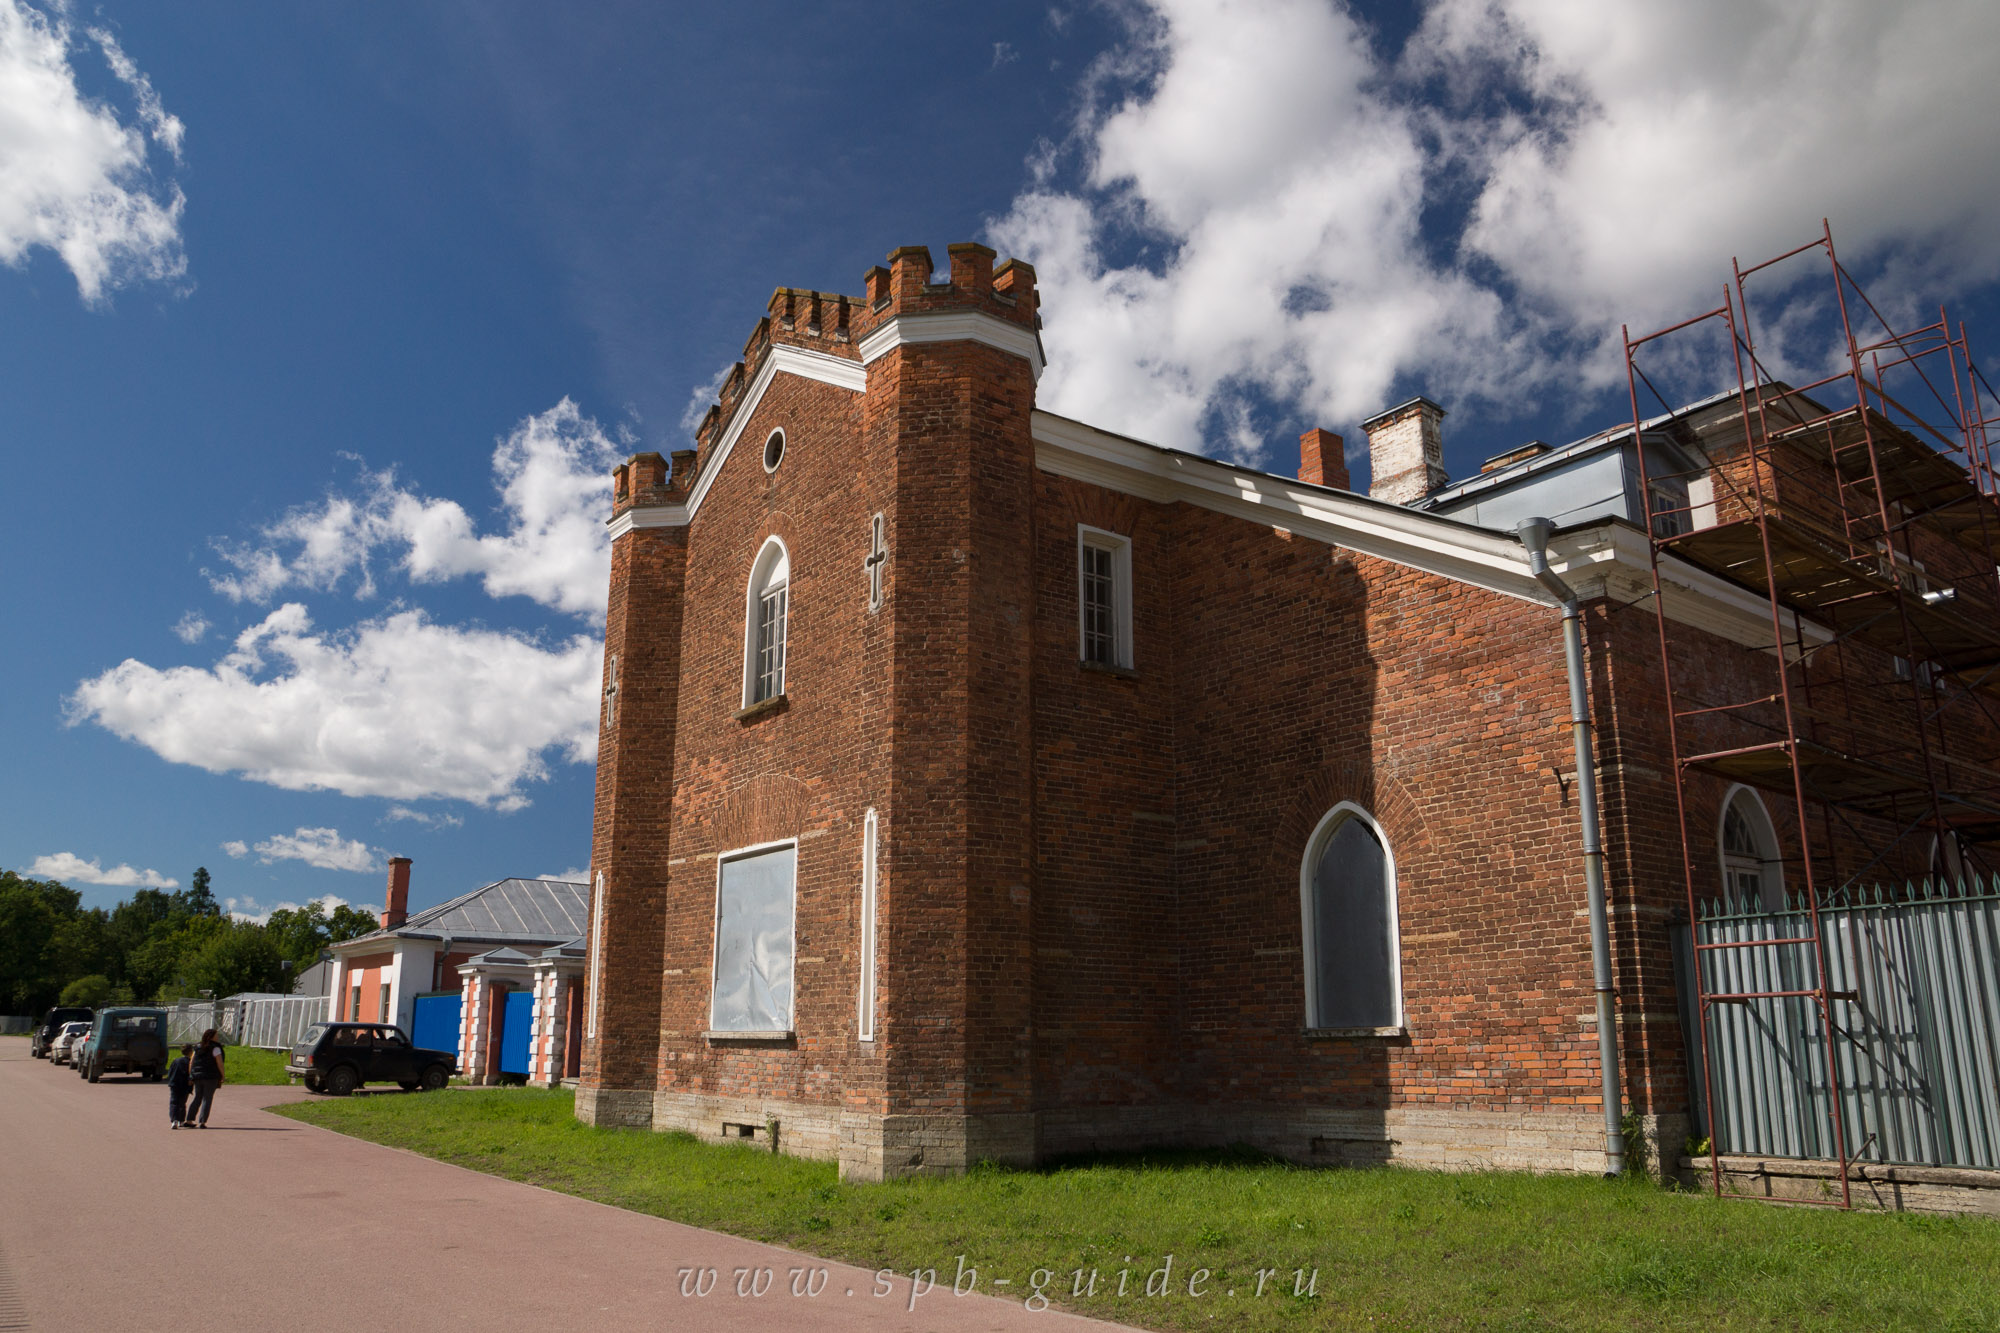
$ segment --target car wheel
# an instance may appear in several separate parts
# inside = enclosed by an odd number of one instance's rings
[[[101,1062],[92,1062],[84,1072],[87,1082],[98,1083],[104,1070]]]
[[[307,1091],[316,1094],[321,1093],[325,1090],[323,1083],[319,1076],[315,1075],[304,1076],[303,1082]]]
[[[435,1091],[444,1089],[449,1081],[449,1072],[441,1065],[433,1065],[425,1070],[417,1086],[424,1091]]]
[[[346,1096],[352,1093],[359,1084],[357,1073],[351,1066],[341,1066],[329,1072],[324,1081],[327,1094],[334,1096]]]

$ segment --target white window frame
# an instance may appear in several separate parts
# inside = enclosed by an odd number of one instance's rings
[[[586,1002],[587,1038],[595,1039],[598,1030],[603,948],[603,920],[605,889],[605,878],[601,871],[595,877],[593,894],[588,993]]]
[[[1077,653],[1080,662],[1131,670],[1134,666],[1133,635],[1133,575],[1131,541],[1129,537],[1080,523],[1077,527],[1077,548],[1075,557],[1078,641]],[[1085,549],[1108,551],[1112,556],[1112,615],[1114,630],[1114,661],[1108,664],[1092,663],[1088,653],[1088,630],[1082,563]]]
[[[1726,832],[1729,812],[1742,798],[1748,797],[1746,820],[1754,840],[1761,844],[1762,853],[1759,857],[1761,885],[1758,906],[1760,910],[1782,910],[1785,903],[1785,883],[1782,845],[1777,836],[1775,826],[1759,792],[1746,784],[1735,783],[1726,791],[1718,810],[1715,835],[1720,883],[1725,893],[1731,893],[1732,853],[1727,849]],[[1769,906],[1774,899],[1779,905],[1776,909]]]
[[[760,547],[752,566],[746,588],[742,708],[785,695],[790,663],[789,637],[794,607],[792,595],[792,563],[789,550],[779,537],[771,535]],[[783,655],[777,676],[776,689],[762,701],[756,697],[759,669],[760,646],[759,637],[761,607],[764,596],[772,590],[772,572],[782,563],[785,571],[784,584],[786,598]]]
[[[877,996],[879,822],[876,809],[868,808],[863,823],[862,869],[857,1027],[857,1040],[871,1042],[875,1039]]]
[[[620,653],[609,653],[605,666],[605,682],[603,698],[604,727],[615,728],[618,720],[618,697],[620,686]]]
[[[1324,1030],[1325,1026],[1318,1011],[1316,942],[1317,936],[1314,914],[1314,878],[1319,859],[1339,827],[1349,819],[1362,820],[1383,849],[1388,907],[1389,952],[1394,1018],[1391,1028],[1406,1027],[1400,942],[1399,880],[1393,846],[1379,822],[1366,810],[1352,801],[1341,801],[1321,818],[1307,841],[1300,865],[1300,893],[1303,950],[1306,1028]]]
[[[760,459],[767,474],[774,473],[782,464],[789,441],[782,427],[771,431],[767,436]],[[775,440],[777,444],[778,454],[774,461],[771,456],[772,444]]]
[[[723,868],[729,863],[788,848],[793,850],[792,925],[790,944],[793,966],[792,992],[785,1027],[779,1030],[788,1035],[796,1031],[798,1000],[797,962],[798,888],[798,838],[789,838],[732,849],[717,855],[711,930],[711,972],[709,1030],[720,1035],[738,1035],[714,1027],[714,1008],[720,949],[719,930]],[[756,1036],[762,1033],[750,1030],[739,1035]]]

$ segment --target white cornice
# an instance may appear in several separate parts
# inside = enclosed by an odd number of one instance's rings
[[[629,509],[608,521],[607,526],[610,539],[614,542],[633,529],[687,526],[691,512],[687,505],[661,506]]]
[[[1044,359],[1038,335],[1032,329],[974,309],[900,315],[887,321],[861,340],[859,348],[864,367],[901,345],[953,341],[973,341],[1027,359],[1037,381],[1043,371]]]
[[[1038,410],[1032,419],[1037,464],[1042,470],[1164,503],[1185,502],[1500,593],[1553,607],[1553,597],[1529,573],[1524,549],[1510,536],[1421,512],[1231,467],[1197,455],[1161,449]],[[1631,604],[1649,595],[1652,587],[1646,540],[1638,530],[1613,520],[1555,537],[1550,552],[1550,565],[1585,598],[1602,597]],[[1671,618],[1751,647],[1769,646],[1772,636],[1768,603],[1764,597],[1670,556],[1661,565],[1666,608]],[[1815,645],[1830,637],[1822,627],[1803,621],[1804,639]]]
[[[770,350],[770,363],[774,369],[857,392],[865,391],[867,380],[865,365],[850,359],[782,343],[772,343]]]
[[[851,360],[774,342],[734,411],[719,444],[701,460],[698,474],[685,507],[684,524],[697,512],[715,478],[776,375],[783,372],[857,392],[866,390],[867,374],[864,366]]]
[[[1549,603],[1549,595],[1529,574],[1523,549],[1511,538],[1407,509],[1232,468],[1197,455],[1159,449],[1039,411],[1032,418],[1039,468],[1161,502],[1182,501],[1265,525],[1278,526],[1332,544],[1526,600]]]

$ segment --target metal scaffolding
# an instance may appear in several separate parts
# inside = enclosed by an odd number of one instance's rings
[[[1911,332],[1898,332],[1839,261],[1829,225],[1815,241],[1734,273],[1720,306],[1624,343],[1634,438],[1649,506],[1653,588],[1690,922],[1714,873],[1714,843],[1689,829],[1690,783],[1703,774],[1773,792],[1792,813],[1799,875],[1792,882],[1802,931],[1783,939],[1731,939],[1695,944],[1696,1015],[1714,1192],[1725,1195],[1708,1034],[1713,1005],[1817,1009],[1831,1146],[1842,1170],[1837,1207],[1850,1207],[1848,1167],[1859,1155],[1843,1123],[1835,1030],[1854,993],[1830,988],[1822,916],[1866,877],[1898,878],[1919,862],[1940,879],[1993,870],[1991,845],[2000,840],[2000,778],[1987,742],[2000,734],[2000,506],[1991,450],[2000,400],[1973,360],[1966,330],[1945,315]],[[1703,671],[1663,598],[1662,564],[1689,563],[1761,595],[1768,610],[1769,638],[1757,651],[1762,671]],[[1832,289],[1818,309],[1842,342],[1833,372],[1796,386],[1776,375],[1753,332],[1753,286],[1797,309],[1798,262],[1822,254]],[[1699,418],[1668,400],[1649,375],[1703,363],[1734,391],[1707,401]],[[1787,947],[1810,963],[1760,990],[1722,978],[1781,975],[1703,952]],[[1649,471],[1676,454],[1694,462],[1686,471]],[[1642,413],[1642,394],[1665,415]]]

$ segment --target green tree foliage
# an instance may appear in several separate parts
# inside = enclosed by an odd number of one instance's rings
[[[380,927],[373,913],[343,904],[335,905],[330,913],[323,902],[314,901],[299,909],[279,909],[271,914],[266,928],[277,943],[282,957],[292,962],[294,976],[311,966],[325,947],[372,932]]]
[[[130,1003],[133,998],[128,988],[114,984],[104,974],[92,974],[72,980],[62,990],[58,1002],[63,1005],[83,1005],[94,1009],[113,1004]]]
[[[180,972],[183,994],[198,994],[205,990],[218,997],[247,992],[288,992],[290,975],[282,968],[283,958],[265,927],[249,922],[221,922],[215,928],[201,932],[199,943],[192,939],[182,959]]]
[[[61,988],[52,946],[59,926],[76,912],[81,896],[57,883],[24,879],[9,871],[0,871],[0,1001],[10,1013],[29,1013],[51,1004]]]
[[[216,903],[207,869],[198,867],[187,890],[171,893],[143,887],[109,910],[82,907],[80,893],[57,882],[30,879],[0,870],[0,1013],[37,1016],[58,1003],[101,1004],[178,999],[209,990],[218,996],[249,992],[285,992],[325,947],[378,929],[374,914],[340,904],[329,911],[322,903],[274,912],[268,924],[231,921]]]
[[[189,889],[172,894],[171,902],[174,909],[192,916],[221,917],[222,911],[210,889],[210,875],[206,867],[197,867],[193,874]]]

